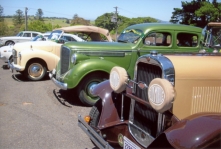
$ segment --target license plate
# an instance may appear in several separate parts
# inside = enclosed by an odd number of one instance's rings
[[[140,147],[139,147],[126,137],[124,135],[124,149],[140,149]]]

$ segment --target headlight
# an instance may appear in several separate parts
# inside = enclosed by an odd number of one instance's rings
[[[71,61],[74,65],[76,62],[77,58],[76,54],[73,54],[71,57]]]
[[[162,113],[170,109],[172,106],[173,100],[174,102],[175,93],[174,89],[172,85],[168,80],[159,78],[155,78],[157,79],[153,79],[150,84],[148,90],[148,95],[149,101],[152,107],[157,111],[161,113]]]
[[[117,93],[119,93],[125,90],[127,84],[128,78],[128,77],[127,73],[125,69],[121,67],[116,67],[118,66],[114,67],[113,67],[110,73],[110,85],[113,90]]]

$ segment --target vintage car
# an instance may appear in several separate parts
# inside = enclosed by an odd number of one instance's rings
[[[204,28],[203,33],[205,34],[204,37],[205,38],[204,41],[205,46],[209,48],[208,50],[213,52],[216,53],[220,52],[221,54],[221,22],[211,22]]]
[[[95,145],[101,149],[120,148],[140,149],[149,148],[215,148],[221,148],[221,69],[220,65],[221,61],[221,54],[185,54],[163,55],[156,52],[151,52],[153,53],[141,56],[136,62],[134,70],[134,77],[130,78],[124,68],[117,66],[113,67],[110,73],[110,79],[102,82],[93,87],[92,94],[102,98],[96,102],[89,114],[84,117],[78,115],[78,124],[87,135],[88,135]]]
[[[0,45],[7,45],[5,46],[10,45],[14,45],[15,43],[19,43],[23,42],[30,41],[35,37],[40,34],[42,34],[42,33],[34,31],[22,31],[20,32],[15,36],[1,37],[0,40]]]
[[[116,66],[120,66],[125,68],[132,78],[136,59],[140,56],[148,53],[152,50],[158,50],[159,53],[190,53],[207,52],[205,48],[201,44],[202,29],[197,27],[191,26],[174,24],[152,23],[144,23],[142,24],[138,24],[127,27],[119,36],[117,42],[107,42],[73,43],[67,43],[62,46],[62,52],[60,56],[61,58],[55,70],[49,73],[51,79],[55,84],[55,85],[64,90],[71,89],[76,89],[77,92],[82,103],[88,106],[92,106],[100,98],[91,94],[91,90],[93,86],[101,82],[109,77],[109,73],[112,67]]]
[[[33,81],[37,81],[42,79],[46,76],[48,71],[52,71],[56,66],[60,58],[60,54],[64,54],[66,53],[62,53],[61,49],[62,45],[63,44],[68,41],[74,42],[79,41],[86,41],[75,35],[68,35],[67,33],[85,34],[91,39],[95,40],[99,40],[101,35],[100,34],[104,33],[104,38],[108,32],[108,30],[100,28],[93,26],[68,26],[70,27],[65,27],[57,29],[54,30],[50,35],[47,40],[48,41],[42,41],[28,42],[15,44],[13,50],[13,62],[9,62],[10,68],[19,72],[25,76],[29,79]],[[108,38],[110,37],[109,35]]]

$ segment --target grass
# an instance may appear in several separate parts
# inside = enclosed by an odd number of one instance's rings
[[[53,26],[58,25],[62,27],[70,26],[71,25],[66,23],[66,19],[54,18],[44,18],[44,22],[47,23],[45,24],[52,23]],[[4,18],[5,22],[7,23],[8,27],[13,27],[14,25],[13,24],[13,20],[12,19],[14,18]],[[34,19],[33,17],[29,17],[28,23],[29,22]],[[94,21],[91,21],[91,24],[94,24]],[[72,21],[70,20],[69,20],[70,22]]]

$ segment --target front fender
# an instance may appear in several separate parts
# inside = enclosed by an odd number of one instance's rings
[[[120,118],[115,105],[115,101],[120,100],[122,99],[115,99],[118,97],[114,96],[115,97],[113,100],[113,95],[114,93],[110,85],[110,84],[109,80],[105,80],[107,81],[104,81],[95,86],[95,88],[93,90],[93,94],[99,96],[101,98],[102,102],[102,109],[99,122],[97,127],[100,129],[103,129],[110,126],[115,123],[119,123],[120,122]]]
[[[21,59],[18,64],[24,67],[25,67],[28,61],[32,59],[37,58],[44,60],[46,62],[48,70],[50,71],[54,69],[56,66],[60,58],[56,55],[50,52],[41,50],[33,50],[27,49],[29,50],[22,50],[21,53]]]
[[[167,139],[172,146],[176,148],[209,148],[210,145],[218,143],[221,147],[220,140],[221,142],[220,134],[221,136],[221,114],[219,113],[200,113],[191,116],[176,123],[171,127],[165,131],[165,132]]]
[[[86,60],[73,66],[72,69],[70,69],[64,77],[64,83],[67,83],[68,85],[68,89],[70,89],[76,87],[79,83],[86,75],[90,73],[99,71],[108,73],[109,74],[111,69],[115,66],[118,65],[112,62],[100,59],[89,59],[87,60]]]

